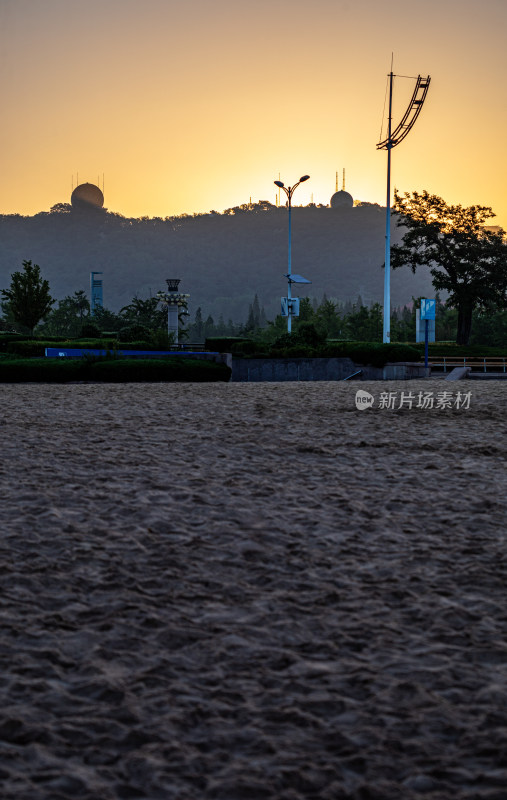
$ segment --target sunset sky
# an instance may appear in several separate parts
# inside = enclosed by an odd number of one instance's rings
[[[498,215],[494,222],[507,228],[507,4],[506,0],[393,0],[388,4],[367,0],[67,0],[0,0],[0,148],[1,172],[0,213],[33,214],[70,199],[72,181],[105,182],[106,208],[130,216],[162,216],[224,209],[250,201],[275,200],[274,178],[293,184],[305,172],[312,178],[297,190],[295,203],[327,203],[335,188],[335,172],[346,167],[346,189],[357,199],[385,204],[386,154],[374,148],[380,137],[387,76],[394,51],[394,73],[404,76],[431,75],[432,81],[425,106],[410,136],[393,153],[393,183],[402,191],[428,189],[451,203],[491,205]],[[395,122],[401,117],[415,82],[401,77],[395,81]]]

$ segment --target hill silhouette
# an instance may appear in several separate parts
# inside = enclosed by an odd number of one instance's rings
[[[20,269],[23,259],[30,259],[40,265],[43,276],[49,280],[52,295],[59,299],[79,289],[89,292],[89,271],[103,271],[104,305],[116,312],[136,295],[145,298],[165,287],[165,278],[181,277],[180,290],[191,294],[189,307],[192,314],[199,305],[206,314],[242,322],[256,293],[269,319],[279,312],[280,298],[286,291],[288,213],[286,208],[262,202],[229,209],[223,212],[179,217],[130,219],[106,210],[77,211],[65,203],[34,216],[0,215],[0,288],[8,288],[12,271]],[[385,209],[372,204],[361,204],[354,208],[331,208],[313,205],[293,208],[292,241],[292,270],[312,280],[312,285],[300,289],[297,294],[321,299],[324,294],[341,302],[355,301],[360,293],[364,302],[383,301]],[[395,272],[390,283],[393,307],[409,303],[413,295],[434,296],[429,275],[402,269]],[[392,221],[392,242],[399,241],[401,234]]]

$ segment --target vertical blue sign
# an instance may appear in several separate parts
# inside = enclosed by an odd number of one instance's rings
[[[436,310],[436,299],[421,299],[421,320],[435,320]]]
[[[420,318],[425,321],[425,367],[428,368],[428,350],[429,328],[429,320],[435,320],[436,310],[436,299],[421,299],[421,307]]]

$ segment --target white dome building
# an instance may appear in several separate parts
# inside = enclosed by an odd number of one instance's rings
[[[352,195],[345,190],[345,168],[343,174],[342,190],[338,191],[338,171],[336,174],[336,190],[330,200],[330,207],[343,209],[346,208],[353,208],[354,201]]]

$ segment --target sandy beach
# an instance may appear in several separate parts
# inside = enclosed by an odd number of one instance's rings
[[[3,800],[314,800],[504,800],[507,795],[507,671],[506,420],[507,382],[429,381],[396,383],[258,383],[252,384],[0,385],[1,485],[0,526],[0,688],[0,793]],[[354,400],[358,389],[373,395],[373,406],[358,411]],[[424,406],[422,392],[433,395],[433,408]]]

